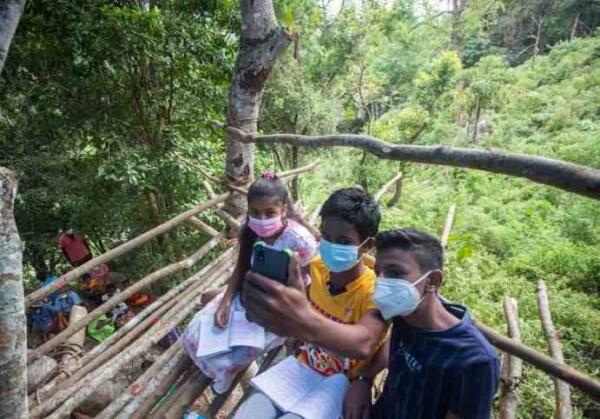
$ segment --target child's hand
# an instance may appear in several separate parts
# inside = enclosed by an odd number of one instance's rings
[[[225,295],[220,303],[218,308],[214,316],[214,323],[217,327],[224,328],[228,325],[229,320],[229,316],[231,304],[231,299]]]

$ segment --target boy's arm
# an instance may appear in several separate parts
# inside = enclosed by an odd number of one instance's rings
[[[327,318],[314,310],[312,310],[312,320],[307,320],[307,326],[304,331],[305,336],[302,340],[309,342],[329,350],[340,355],[362,360],[366,360],[373,354],[385,328],[385,324],[376,310],[371,310],[365,313],[356,324],[341,324],[332,320]]]
[[[290,286],[285,286],[256,273],[248,272],[244,284],[244,304],[250,319],[262,325],[271,331],[281,336],[291,337],[320,346],[337,354],[357,359],[366,359],[372,354],[386,326],[376,310],[369,311],[355,324],[349,325],[341,324],[322,315],[312,308],[305,293],[300,273],[300,269],[297,255],[294,255],[290,267]]]

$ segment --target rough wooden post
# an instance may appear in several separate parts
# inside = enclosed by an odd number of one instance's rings
[[[501,380],[501,395],[499,419],[512,419],[517,417],[518,400],[517,389],[520,383],[522,374],[522,360],[505,352],[503,359],[503,364]],[[507,330],[509,337],[521,343],[521,337],[518,320],[518,310],[517,301],[507,296],[504,301],[504,310],[507,322]]]
[[[543,280],[539,280],[537,284],[537,294],[539,313],[543,329],[548,343],[550,354],[555,361],[564,364],[564,359],[558,334],[554,327],[551,315],[548,297],[546,287]],[[572,416],[572,410],[570,392],[570,388],[568,384],[561,380],[554,378],[555,390],[555,419],[570,419]]]
[[[0,418],[28,418],[27,389],[27,342],[26,323],[23,286],[21,279],[22,271],[22,247],[14,218],[14,202],[17,191],[17,179],[14,173],[0,166],[0,384]]]
[[[229,98],[229,106],[227,118],[227,124],[252,134],[256,133],[260,106],[266,81],[278,58],[285,50],[292,41],[291,37],[277,22],[272,0],[241,0],[241,32],[238,55],[235,65]],[[241,143],[228,132],[226,156],[226,178],[231,182],[238,185],[252,179],[253,169],[253,145]],[[246,203],[244,197],[238,193],[234,193],[227,201],[226,210],[236,218],[244,212]]]

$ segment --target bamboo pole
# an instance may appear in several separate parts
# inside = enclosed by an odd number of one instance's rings
[[[43,383],[45,383],[57,369],[58,365],[57,361],[50,357],[46,356],[42,356],[35,362],[29,365],[27,369],[27,379],[28,393],[32,392]],[[35,404],[32,402],[33,398],[29,399],[29,408]]]
[[[180,377],[176,384],[175,390],[170,394],[163,400],[161,405],[152,410],[148,417],[152,419],[166,417],[167,412],[169,411],[182,392],[182,388],[192,381],[198,372],[198,368],[191,368],[183,373]]]
[[[216,237],[219,233],[219,232],[210,226],[199,219],[195,216],[193,216],[188,219],[188,222],[198,230],[206,234],[211,237]]]
[[[444,226],[440,241],[442,248],[446,249],[448,247],[449,241],[450,236],[454,221],[456,209],[456,204],[453,203],[450,207],[448,211],[446,222]]]
[[[517,417],[518,400],[517,391],[522,375],[522,360],[515,356],[505,353],[504,364],[502,369],[500,410],[499,415],[500,419],[513,419]],[[518,320],[518,307],[516,299],[506,297],[504,301],[504,310],[507,322],[507,328],[508,336],[520,344],[521,337]]]
[[[221,208],[222,207],[217,206],[214,211],[225,223],[231,230],[237,233],[241,230],[241,223],[232,216],[226,211]],[[203,180],[203,184],[210,198],[217,196],[212,187],[209,182]]]
[[[550,354],[555,361],[564,365],[564,358],[558,334],[554,326],[551,314],[549,301],[546,286],[544,280],[539,280],[537,284],[537,296],[540,319],[548,344]],[[570,390],[569,384],[556,378],[554,379],[555,395],[555,419],[570,419],[572,416],[572,410]]]
[[[473,319],[474,324],[491,343],[498,348],[522,359],[553,377],[557,377],[588,394],[596,400],[600,400],[600,382],[564,363],[559,363],[550,357],[504,336],[493,329],[485,325],[476,319]]]
[[[125,416],[131,419],[143,419],[147,418],[152,410],[162,397],[166,394],[169,389],[182,375],[186,371],[192,371],[195,367],[192,361],[191,361],[188,356],[178,369],[172,370],[160,383],[156,388],[146,394],[141,394],[129,403],[122,411],[122,413],[131,412],[131,416]],[[133,409],[129,408],[131,404]]]
[[[375,201],[379,202],[381,199],[392,185],[398,181],[403,176],[402,172],[398,172],[398,173],[381,187],[381,188],[374,196]]]
[[[277,177],[281,178],[285,178],[294,176],[308,171],[312,171],[318,166],[319,162],[319,160],[318,159],[307,165],[299,167],[285,171],[276,173]]]
[[[179,395],[175,398],[173,403],[169,407],[167,413],[164,417],[165,419],[176,418],[181,418],[185,412],[192,404],[204,391],[208,386],[211,380],[205,376],[197,369],[190,382],[182,384]]]
[[[90,322],[114,308],[120,303],[153,283],[176,272],[189,268],[199,261],[202,257],[219,244],[219,242],[223,236],[221,234],[207,242],[196,252],[185,259],[159,269],[143,278],[120,293],[115,295],[84,317],[73,324],[69,324],[69,327],[51,339],[30,352],[28,362],[32,362],[40,356],[47,353],[71,336],[87,326]]]
[[[187,221],[189,218],[226,200],[230,193],[224,193],[194,207],[189,210],[185,211],[162,224],[151,229],[131,240],[116,247],[72,270],[63,275],[55,281],[27,295],[25,304],[29,307],[33,302],[44,298],[50,294],[66,285],[71,281],[90,271],[97,266],[129,252],[154,238],[171,230],[180,224]]]
[[[66,380],[58,385],[50,386],[50,388],[44,387],[41,392],[42,397],[47,396],[50,390],[55,392],[73,386],[87,374],[99,367],[107,361],[117,355],[133,341],[158,320],[177,303],[177,299],[172,299],[164,304],[148,316],[145,320],[141,322],[121,339],[113,345],[88,361],[84,363],[85,357],[82,360],[82,367]],[[202,282],[191,287],[185,292],[195,293],[195,287],[202,286]],[[218,269],[213,272],[216,275],[221,274],[224,269]],[[197,274],[189,279],[200,276]],[[136,319],[132,319],[128,324]],[[212,282],[207,285],[212,285]]]
[[[187,355],[183,349],[182,344],[179,340],[160,355],[158,359],[128,387],[127,391],[123,392],[97,415],[95,419],[109,419],[118,414],[120,416],[127,411],[119,413],[127,404],[137,396],[148,391],[148,389],[154,390],[167,375],[174,369],[178,369],[181,364],[187,359]]]
[[[226,263],[231,259],[235,259],[236,252],[234,248],[229,248],[220,255],[197,272],[156,300],[137,315],[106,340],[91,350],[82,360],[82,362],[87,362],[98,354],[102,353],[111,345],[134,328],[145,318],[151,315],[162,305],[167,302],[180,293],[197,282],[202,283],[205,275],[209,274],[211,271],[218,272],[220,267]]]
[[[36,407],[31,413],[31,417],[39,417],[51,411],[63,403],[50,417],[55,418],[66,417],[84,400],[92,393],[95,388],[111,378],[126,364],[146,350],[150,345],[155,344],[194,310],[200,301],[203,292],[210,284],[203,284],[195,292],[185,296],[178,301],[161,322],[155,324],[139,339],[132,345],[128,351],[122,351],[108,362],[101,368],[97,369],[84,377],[74,385],[58,391],[48,400],[41,405]],[[225,272],[219,279],[218,284],[225,283],[229,273]]]
[[[103,352],[91,361],[83,364],[82,368],[71,377],[56,388],[55,391],[73,386],[88,373],[99,367],[107,361],[117,355],[133,341],[137,338],[147,329],[165,314],[177,303],[177,299],[173,299],[162,306],[148,317],[128,334],[107,350]],[[211,274],[217,276],[214,281],[207,283],[202,282],[189,288],[186,293],[195,295],[197,287],[201,286],[205,289],[219,279],[223,273],[227,270],[227,265],[223,264],[215,269]],[[168,315],[166,315],[162,320],[166,320]],[[199,277],[199,273],[195,275]]]

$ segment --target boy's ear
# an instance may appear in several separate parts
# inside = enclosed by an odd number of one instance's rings
[[[365,241],[361,247],[361,249],[364,253],[368,253],[369,252],[374,248],[375,244],[375,240],[372,236]]]
[[[429,275],[429,281],[426,287],[427,288],[432,290],[430,291],[434,291],[440,288],[443,282],[443,272],[440,270],[434,270],[436,271],[432,271]]]

